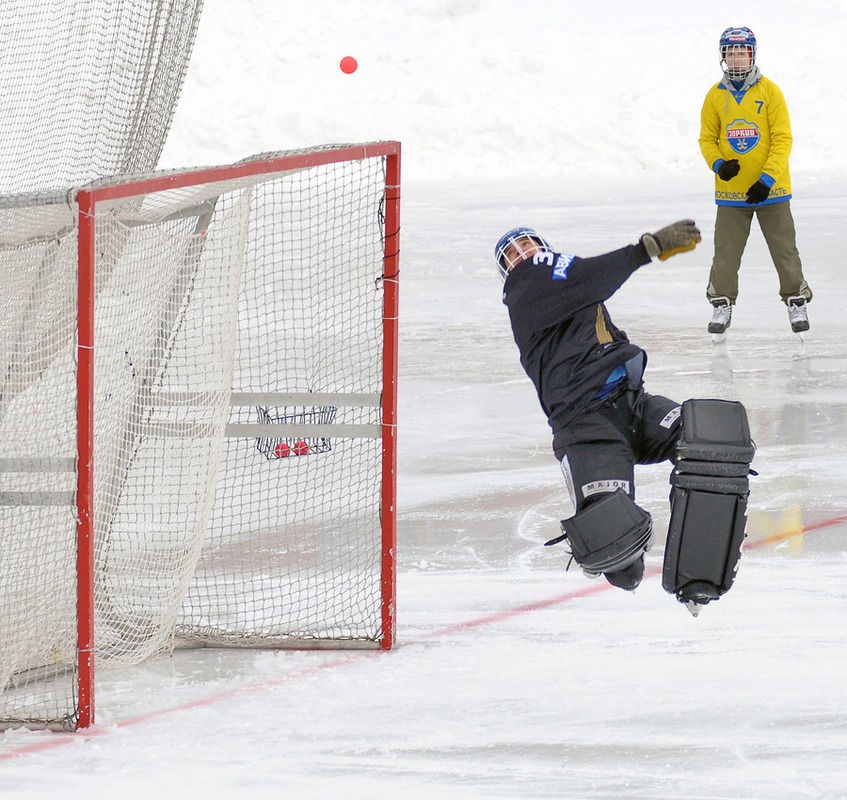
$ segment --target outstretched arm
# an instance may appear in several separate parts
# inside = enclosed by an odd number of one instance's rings
[[[694,248],[701,239],[700,232],[691,220],[683,220],[652,233],[643,235],[639,243],[595,257],[581,258],[547,251],[535,254],[531,260],[515,268],[505,286],[504,301],[512,312],[517,313],[522,325],[538,330],[571,318],[578,310],[607,301],[638,268],[657,256],[663,260],[677,253]]]

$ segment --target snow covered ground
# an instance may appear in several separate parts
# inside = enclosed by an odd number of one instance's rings
[[[847,796],[847,698],[842,688],[847,659],[847,342],[841,257],[847,252],[845,164],[840,141],[845,109],[838,44],[847,33],[840,5],[818,0],[798,11],[790,0],[747,3],[744,17],[657,0],[646,4],[448,0],[313,4],[207,0],[193,64],[163,166],[229,162],[257,152],[335,141],[399,138],[405,147],[402,231],[398,647],[388,654],[182,651],[168,659],[101,675],[97,726],[74,736],[18,731],[0,734],[0,797],[29,800],[61,793],[66,797],[350,798],[497,798],[801,800]],[[568,571],[561,548],[542,548],[570,511],[543,415],[517,360],[490,251],[499,233],[518,224],[534,225],[564,250],[588,256],[634,241],[641,234],[686,215],[700,223],[705,241],[695,252],[642,268],[609,304],[615,321],[649,351],[647,388],[674,398],[718,397],[745,402],[758,448],[746,552],[733,590],[694,619],[660,587],[661,540],[649,557],[649,575],[634,596]],[[717,72],[716,37],[729,24],[749,24],[759,36],[761,68],[785,88],[795,124],[793,168],[798,244],[815,296],[806,340],[791,335],[765,246],[755,226],[742,271],[741,294],[728,341],[715,347],[704,331],[710,312],[704,297],[712,234],[711,179],[696,148],[699,103]],[[667,467],[640,469],[637,494],[661,533],[667,523]],[[359,58],[359,72],[344,76],[337,63],[347,53]]]

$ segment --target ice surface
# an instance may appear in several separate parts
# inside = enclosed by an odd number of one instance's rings
[[[837,42],[845,36],[844,13],[836,3],[807,2],[800,21],[790,0],[747,3],[742,18],[721,8],[690,10],[676,2],[514,3],[459,0],[271,5],[246,1],[206,5],[190,80],[168,153],[178,163],[217,163],[260,151],[331,141],[397,137],[404,141],[401,284],[398,647],[391,654],[179,651],[170,659],[103,674],[98,684],[97,726],[76,736],[14,731],[0,735],[0,797],[30,800],[47,797],[370,798],[575,798],[798,800],[847,796],[847,587],[847,300],[842,263],[847,246],[842,127],[846,107]],[[544,417],[518,361],[490,252],[500,232],[519,224],[533,225],[562,250],[588,256],[635,241],[641,233],[690,215],[705,233],[698,250],[642,268],[609,303],[614,320],[648,351],[647,390],[676,398],[717,397],[745,402],[756,442],[748,542],[734,589],[695,619],[660,587],[661,537],[648,559],[648,577],[633,596],[569,570],[561,548],[542,548],[570,510]],[[696,150],[699,103],[716,70],[716,35],[729,24],[748,24],[759,34],[761,66],[784,85],[795,121],[794,190],[799,249],[815,296],[804,342],[791,333],[764,242],[754,226],[741,274],[741,293],[727,341],[715,347],[705,330],[711,311],[704,298],[712,235],[711,179]],[[654,465],[637,471],[638,497],[662,532],[667,522],[668,467]],[[527,88],[527,111],[495,104],[497,78],[513,100],[519,83]],[[360,71],[345,77],[336,64],[347,53],[359,58]],[[795,46],[812,29],[824,44]]]

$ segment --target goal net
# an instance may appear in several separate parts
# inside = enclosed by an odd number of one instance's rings
[[[224,167],[108,179],[65,193],[0,197],[0,553],[0,724],[73,729],[93,722],[94,665],[134,664],[181,644],[275,647],[392,647],[394,631],[395,453],[399,143],[380,142],[265,155]]]
[[[30,0],[3,0],[0,16],[0,193],[43,191],[78,186],[106,175],[145,172],[156,168],[187,71],[201,13],[202,0],[87,0],[76,2],[34,2]]]

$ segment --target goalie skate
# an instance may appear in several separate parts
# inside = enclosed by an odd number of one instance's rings
[[[693,617],[698,617],[703,607],[713,600],[717,600],[720,596],[713,586],[703,583],[690,585],[681,593],[680,600]]]

